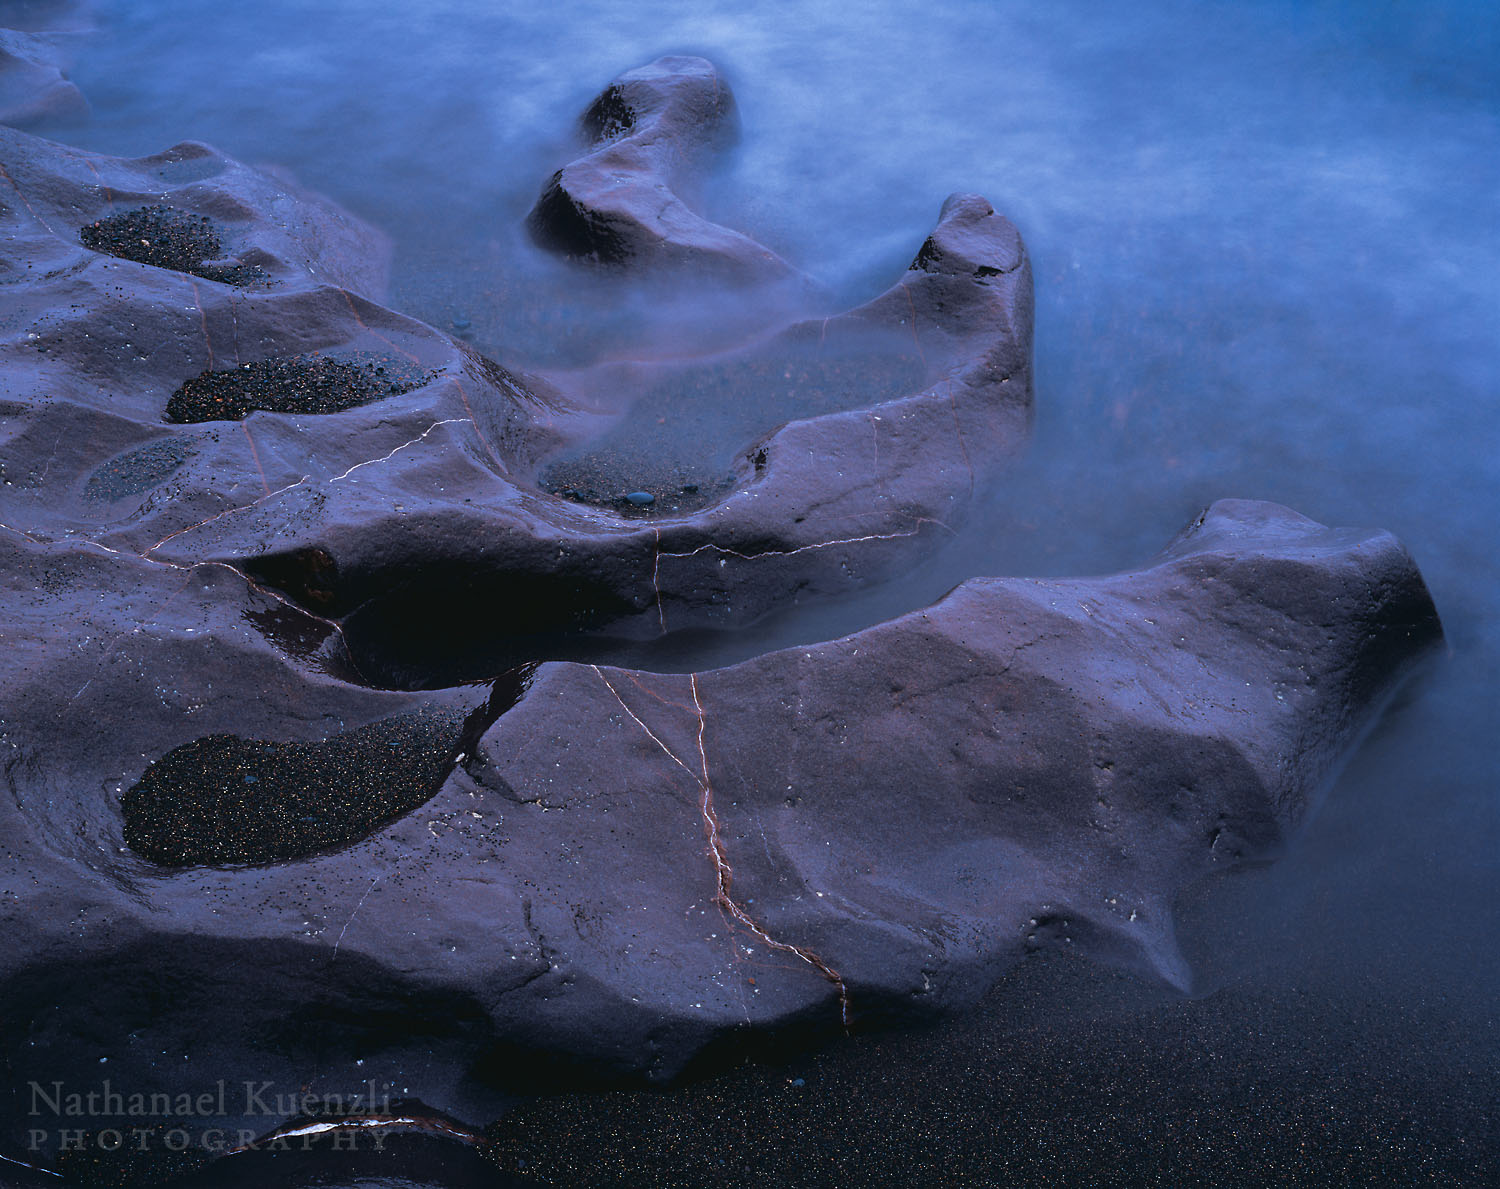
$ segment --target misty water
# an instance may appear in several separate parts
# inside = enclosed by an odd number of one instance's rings
[[[724,68],[736,90],[744,135],[705,197],[708,214],[769,244],[849,304],[877,294],[904,270],[950,191],[979,191],[1021,227],[1035,268],[1037,428],[1027,460],[976,508],[958,538],[912,575],[843,602],[796,607],[731,638],[668,644],[654,655],[660,667],[725,663],[788,643],[832,637],[926,604],[971,574],[1080,575],[1140,565],[1216,497],[1273,499],[1325,523],[1390,528],[1415,553],[1445,622],[1449,651],[1405,692],[1350,763],[1301,838],[1279,862],[1207,889],[1181,909],[1200,988],[1194,1035],[1241,1055],[1223,1067],[1293,1071],[1347,1115],[1396,1066],[1424,1112],[1449,1112],[1455,1142],[1495,1155],[1493,1088],[1500,1073],[1500,783],[1496,776],[1500,482],[1500,19],[1489,0],[1229,4],[1198,0],[728,5],[699,0],[641,5],[269,0],[233,7],[136,1],[98,4],[91,31],[72,37],[73,71],[93,114],[41,132],[101,152],[137,156],[197,138],[249,163],[277,165],[390,233],[397,247],[391,303],[510,363],[543,367],[667,349],[668,307],[538,257],[520,226],[544,179],[573,153],[572,121],[611,76],[666,52],[703,53]],[[1029,1011],[1130,1029],[1153,1013],[1103,976],[1066,975],[1014,989]],[[807,1067],[858,1092],[872,1076],[854,1044]],[[1169,1117],[1172,1071],[1142,1058],[1138,1093]],[[903,1059],[941,1069],[961,1042],[939,1029]],[[996,1044],[1021,1009],[1001,1002],[961,1046]],[[1292,1019],[1315,1019],[1314,1040],[1286,1033]],[[1037,1032],[1040,1052],[1075,1044]],[[970,1109],[994,1109],[980,1085]]]

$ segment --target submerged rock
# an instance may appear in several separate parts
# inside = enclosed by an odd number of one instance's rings
[[[0,28],[0,124],[24,125],[51,118],[75,114],[88,109],[82,94],[63,72],[57,47],[45,34]],[[9,12],[0,15],[13,20]]]
[[[799,280],[796,270],[774,252],[743,235],[706,219],[691,208],[690,197],[699,175],[737,135],[735,105],[729,85],[712,63],[698,57],[668,56],[621,75],[594,100],[580,120],[589,151],[552,175],[528,217],[528,226],[539,244],[566,255],[615,266],[628,264],[637,269],[686,269],[742,284]]]
[[[127,451],[106,463],[89,476],[82,496],[87,501],[110,502],[137,497],[164,483],[183,466],[192,451],[189,443],[168,439],[154,442],[138,449]]]

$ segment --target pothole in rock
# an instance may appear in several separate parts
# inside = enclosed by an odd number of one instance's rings
[[[210,735],[177,747],[152,764],[122,798],[125,844],[137,854],[164,867],[261,863],[298,858],[349,845],[427,802],[446,776],[465,736],[466,715],[453,709],[426,709],[385,719],[316,743],[265,742],[227,734]]]
[[[428,382],[434,374],[411,363],[394,358],[366,353],[353,353],[334,357],[314,353],[245,363],[231,369],[204,372],[182,384],[167,401],[166,419],[177,424],[221,420],[241,420],[255,411],[302,414],[331,414],[408,392]]]
[[[244,619],[289,659],[337,680],[373,689],[414,692],[493,684],[504,680],[495,676],[550,660],[685,672],[721,664],[727,639],[745,637],[722,628],[681,628],[667,635],[643,634],[634,626],[643,610],[613,587],[581,575],[481,572],[459,561],[435,561],[418,568],[379,570],[347,583],[327,550],[312,548],[256,558],[242,564],[257,582],[287,595],[285,602],[244,612]],[[736,660],[768,650],[757,646]]]
[[[429,565],[419,574],[383,576],[387,589],[343,618],[342,637],[362,681],[377,688],[412,690],[439,689],[490,680],[495,674],[538,659],[588,660],[609,649],[608,626],[640,610],[606,587],[569,575],[475,573],[472,567],[453,563]]]
[[[533,568],[484,570],[462,555],[428,555],[424,560],[346,571],[324,547],[310,547],[243,560],[243,568],[256,582],[285,594],[292,604],[312,613],[300,638],[287,638],[288,618],[267,623],[263,612],[251,621],[288,654],[305,658],[324,647],[333,621],[339,621],[339,679],[386,690],[434,690],[486,683],[515,666],[543,659],[590,659],[610,652],[619,642],[607,634],[612,626],[639,616],[646,609],[622,593],[617,579],[585,568],[568,572],[546,569],[553,562],[539,559]],[[637,562],[622,562],[629,573]]]
[[[80,229],[80,242],[91,250],[140,263],[177,271],[243,288],[267,285],[271,279],[260,266],[223,258],[223,242],[216,224],[209,216],[193,214],[167,205],[156,205],[114,214]]]
[[[554,458],[541,469],[537,482],[544,491],[578,502],[611,509],[629,518],[692,513],[715,503],[735,486],[747,446],[786,422],[867,407],[923,390],[930,370],[911,344],[887,334],[860,335],[852,345],[846,333],[839,348],[824,350],[816,340],[804,345],[778,342],[773,350],[666,368],[636,397],[622,420],[583,447]]]
[[[162,484],[180,469],[194,451],[188,443],[173,438],[152,442],[111,459],[91,474],[84,488],[83,497],[93,503],[107,503],[138,496]]]

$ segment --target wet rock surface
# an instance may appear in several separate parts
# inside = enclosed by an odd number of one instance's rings
[[[23,126],[54,117],[73,114],[88,107],[82,94],[64,73],[62,56],[56,43],[46,32],[25,31],[11,28],[0,28],[0,124]],[[20,14],[0,9],[0,19],[13,20]]]
[[[938,543],[962,517],[978,482],[1017,454],[1030,426],[1031,279],[1016,229],[979,198],[949,201],[934,237],[966,236],[991,265],[961,259],[905,273],[885,295],[851,311],[800,322],[708,361],[600,365],[585,371],[532,376],[481,357],[466,344],[378,305],[388,248],[376,233],[315,199],[193,143],[127,163],[6,132],[9,246],[0,266],[16,297],[1,350],[0,423],[12,437],[0,477],[9,483],[3,522],[44,541],[85,529],[101,546],[161,564],[244,563],[317,551],[330,557],[338,580],[328,602],[307,605],[296,585],[281,592],[310,611],[386,621],[395,610],[446,626],[447,651],[506,657],[513,617],[451,614],[433,569],[463,567],[466,585],[514,592],[523,608],[536,584],[557,586],[600,610],[583,618],[628,638],[648,639],[682,627],[730,627],[756,620],[795,592],[830,595],[887,575]],[[195,230],[172,255],[133,259],[88,250],[75,231],[167,207]],[[189,271],[217,251],[265,274],[267,284],[244,288]],[[402,682],[431,686],[494,675],[484,660],[471,669],[409,674]],[[145,450],[124,486],[92,478]],[[134,484],[144,497],[134,509],[96,497]],[[857,380],[862,358],[874,383]]]
[[[744,624],[798,596],[840,594],[914,563],[1021,447],[1031,424],[1031,276],[1020,234],[979,195],[953,196],[893,287],[857,309],[798,320],[714,357],[529,375],[380,304],[388,247],[379,233],[317,198],[194,143],[133,161],[99,157],[0,128],[0,278],[11,301],[0,319],[0,583],[7,662],[0,680],[0,1002],[0,1038],[15,1085],[112,1077],[150,1091],[195,1093],[221,1074],[338,1094],[376,1078],[471,1123],[492,1117],[510,1087],[681,1077],[773,1039],[793,1044],[962,1009],[1030,950],[1061,946],[1180,987],[1190,979],[1172,940],[1172,898],[1202,876],[1273,855],[1394,684],[1441,633],[1412,559],[1388,534],[1328,529],[1274,504],[1218,503],[1145,569],[1094,579],[974,578],[932,607],[845,638],[695,673],[661,674],[592,662],[593,641]],[[723,139],[731,105],[702,60],[668,59],[621,78],[589,110],[585,182],[606,158],[643,186],[685,186]],[[746,287],[783,268],[749,240],[685,214],[657,228],[604,209],[565,170],[553,187],[632,250],[596,257],[647,269],[653,253]],[[23,1143],[27,1102],[0,1098],[5,1141]],[[216,1125],[265,1129],[265,1117],[244,1104]]]
[[[671,676],[577,663],[545,663],[490,703],[491,722],[422,806],[345,848],[271,866],[166,868],[135,856],[119,800],[149,750],[236,721],[244,735],[335,739],[334,722],[377,722],[418,707],[414,695],[372,691],[320,676],[224,619],[213,588],[244,589],[233,574],[148,587],[109,626],[80,620],[81,639],[103,639],[111,653],[18,664],[8,679],[8,719],[6,899],[8,1043],[20,1075],[92,1076],[103,1054],[119,1078],[179,1089],[201,1069],[232,1067],[251,1077],[305,1079],[305,1045],[315,1033],[325,1089],[368,1074],[421,1086],[423,1100],[465,1118],[482,1118],[504,1088],[550,1079],[670,1078],[775,1036],[789,1044],[968,1005],[1008,966],[1038,947],[1064,947],[1181,986],[1189,981],[1172,939],[1171,901],[1189,881],[1275,854],[1395,680],[1440,634],[1431,604],[1408,556],[1389,535],[1326,529],[1273,504],[1216,505],[1149,568],[1101,579],[974,579],[931,608],[834,642],[770,654],[727,669]],[[90,696],[127,697],[143,668],[161,693],[57,753],[58,719]],[[481,711],[482,690],[433,694],[455,714]],[[24,562],[6,568],[28,587],[41,576]],[[192,1061],[159,1068],[153,1055],[182,1050]],[[349,796],[333,768],[323,797]],[[164,987],[192,988],[165,1008]]]

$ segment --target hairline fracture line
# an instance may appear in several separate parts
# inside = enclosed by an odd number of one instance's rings
[[[184,564],[117,549],[89,538],[46,539],[33,537],[8,525],[0,525],[34,543],[45,546],[62,545],[92,547],[114,557],[138,560],[176,572],[190,574],[199,568],[217,568],[227,570],[241,579],[253,591],[328,628],[343,644],[348,662],[362,680],[368,680],[359,668],[340,623],[336,620],[318,615],[278,592],[255,581],[248,573],[229,562],[217,559],[199,560]],[[133,633],[122,633],[120,638]]]
[[[590,666],[625,712],[660,749],[665,755],[697,781],[701,790],[700,810],[716,875],[716,902],[728,915],[769,948],[795,957],[812,968],[835,987],[839,1001],[841,1021],[847,1030],[851,1022],[850,1000],[846,983],[837,972],[812,951],[775,938],[732,898],[731,891],[733,873],[721,835],[714,803],[705,745],[706,717],[698,689],[696,673],[690,674],[690,687],[698,723],[697,740],[702,772],[695,772],[676,755],[632,710],[597,664]]]
[[[713,542],[706,543],[691,550],[679,552],[670,551],[659,555],[672,558],[688,558],[710,550],[726,555],[749,561],[772,557],[791,556],[797,554],[831,547],[876,541],[906,539],[919,535],[923,524],[932,524],[954,534],[954,529],[942,521],[931,517],[917,517],[913,528],[908,531],[868,535],[813,543],[788,549],[772,549],[754,553],[744,553]]]
[[[792,955],[810,966],[835,987],[840,1007],[841,1022],[847,1030],[851,1022],[850,1003],[847,985],[840,974],[812,951],[775,938],[737,903],[731,894],[733,873],[719,827],[705,747],[706,717],[698,688],[697,673],[690,675],[690,686],[698,719],[697,741],[702,770],[702,797],[700,805],[711,856],[715,864],[718,884],[716,900],[727,913],[768,947]]]
[[[117,549],[87,537],[46,538],[38,536],[9,524],[0,523],[0,527],[34,544],[48,546],[65,544],[92,546],[114,557],[131,557],[178,572],[189,573],[198,567],[219,567],[235,573],[255,592],[332,630],[344,645],[346,654],[355,671],[363,678],[339,622],[321,616],[253,580],[247,573],[230,563],[219,560],[203,560],[185,564],[152,557],[153,553],[175,538],[235,513],[251,509],[308,482],[309,476],[303,477],[248,504],[233,506],[203,520],[178,529],[139,553]],[[323,481],[328,483],[339,482],[361,467],[388,460],[401,450],[420,442],[442,425],[460,423],[464,418],[451,418],[436,422],[416,438],[401,444],[382,457],[355,464],[341,474]]]
[[[167,535],[138,556],[149,560],[149,555],[173,539],[235,513],[250,510],[277,496],[281,495],[311,481],[311,476],[305,475],[297,480],[273,491],[247,504],[233,506],[203,520],[190,524]],[[339,474],[320,481],[328,484],[337,483],[349,477],[354,471],[389,460],[396,454],[423,441],[434,431],[444,425],[465,423],[466,418],[449,418],[434,422],[422,434],[401,444],[379,457],[358,462]]]

